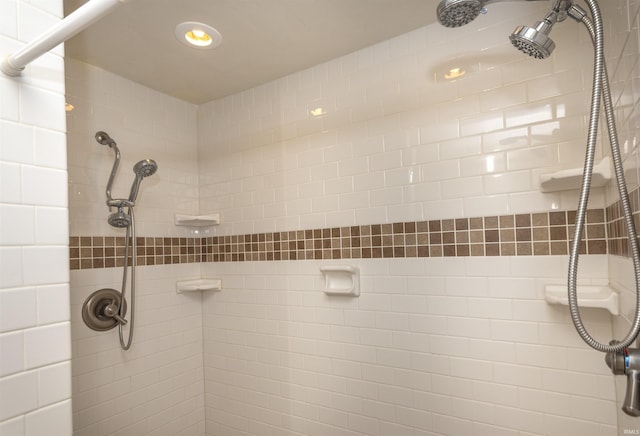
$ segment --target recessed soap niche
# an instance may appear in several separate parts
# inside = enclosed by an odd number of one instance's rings
[[[360,294],[359,268],[345,265],[337,265],[335,266],[324,266],[320,268],[325,280],[324,289],[325,294],[333,296],[343,296],[358,297]]]

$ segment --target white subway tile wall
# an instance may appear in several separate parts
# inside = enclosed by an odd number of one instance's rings
[[[558,45],[554,56],[548,61],[534,61],[513,49],[506,38],[515,25],[540,19],[548,5],[536,2],[530,5],[498,5],[474,24],[454,30],[430,26],[267,84],[198,107],[201,212],[221,212],[224,218],[218,234],[231,234],[304,229],[313,223],[318,227],[512,213],[575,208],[577,196],[539,193],[539,174],[581,165],[592,67],[592,47],[579,26],[556,26],[553,36]],[[604,206],[604,192],[597,190],[591,196],[592,207]],[[456,80],[447,81],[444,77],[454,67],[467,72]],[[560,60],[571,56],[571,63]]]
[[[93,332],[82,322],[81,309],[85,298],[93,291],[103,288],[121,289],[120,268],[72,272],[71,310],[73,347],[73,415],[74,435],[205,435],[201,297],[200,293],[176,294],[176,281],[191,279],[200,275],[200,267],[196,263],[139,268],[137,274],[135,329],[132,349],[126,352],[121,351],[117,328],[106,332]]]
[[[54,433],[61,436],[71,435],[71,405],[69,287],[66,150],[64,108],[64,69],[61,47],[29,64],[20,78],[0,77],[0,217],[0,435],[34,436]],[[0,51],[5,55],[14,51],[62,18],[62,1],[36,1],[8,0],[0,3]]]
[[[224,291],[203,296],[207,432],[212,435],[305,434],[383,435],[490,434],[616,434],[616,404],[613,380],[599,353],[590,352],[574,332],[569,315],[565,308],[547,305],[541,298],[542,283],[562,282],[557,273],[567,265],[567,257],[474,259],[352,260],[347,264],[360,267],[362,293],[359,298],[330,297],[323,295],[324,279],[319,269],[326,261],[262,263],[203,263],[204,274],[224,278]],[[606,255],[586,257],[582,283],[600,283],[607,274]],[[583,315],[597,336],[611,337],[609,317],[605,312],[587,311]]]
[[[73,271],[71,275],[71,319],[74,435],[205,435],[201,300],[199,294],[176,294],[176,281],[200,277],[200,267],[198,263],[137,268],[135,329],[132,349],[126,352],[121,351],[117,329],[106,332],[94,332],[85,325],[81,316],[82,303],[94,291],[103,288],[121,289],[122,268],[109,268],[99,271]],[[114,159],[114,151],[97,143],[94,136],[97,131],[106,131],[118,144],[122,159],[112,192],[115,199],[127,195],[133,178],[132,166],[139,160],[149,158],[158,162],[158,171],[142,183],[136,207],[137,236],[202,236],[186,228],[174,226],[174,214],[198,214],[196,109],[194,105],[172,98],[93,66],[70,59],[66,59],[67,98],[76,108],[68,115],[69,195],[70,231],[72,235],[99,235],[109,237],[124,237],[124,230],[110,227],[107,222],[109,211],[105,204],[105,190]]]
[[[355,300],[323,297],[319,261],[203,264],[203,273],[224,278],[224,292],[204,297],[207,434],[268,434],[415,435],[618,434],[620,395],[600,353],[590,350],[575,333],[565,309],[547,306],[543,298],[544,283],[565,283],[566,257],[345,260],[361,269],[363,294]],[[541,2],[496,5],[475,23],[452,31],[433,25],[236,95],[198,107],[201,213],[220,212],[224,220],[215,233],[225,235],[276,231],[571,209],[578,203],[576,192],[540,194],[538,176],[543,173],[582,165],[592,71],[592,49],[585,29],[567,23],[554,27],[555,55],[548,61],[533,61],[514,51],[506,39],[515,26],[539,21],[549,6]],[[608,37],[615,40],[616,20],[635,22],[637,3],[603,2]],[[580,278],[587,283],[608,282],[607,255],[582,258]],[[613,335],[607,314],[587,310],[584,315],[596,336],[607,340]],[[616,199],[596,189],[591,197],[591,207],[603,207]],[[619,48],[637,46],[637,26],[624,39],[614,41]],[[467,71],[462,78],[448,82],[442,76],[457,66]],[[635,65],[639,52],[631,50],[629,66]],[[623,74],[631,93],[633,78]]]
[[[72,59],[66,59],[67,99],[76,108],[67,115],[68,135],[70,230],[75,235],[125,236],[122,229],[114,229],[106,223],[109,211],[105,204],[105,191],[114,160],[114,153],[109,147],[99,144],[94,138],[97,131],[106,131],[116,142],[121,153],[121,163],[112,190],[113,198],[127,197],[134,177],[132,169],[135,163],[143,159],[154,159],[158,164],[158,170],[153,176],[145,178],[141,186],[136,207],[136,220],[138,235],[184,236],[190,233],[186,228],[174,226],[174,214],[197,214],[199,210],[197,164],[196,106],[162,94],[101,69]]]

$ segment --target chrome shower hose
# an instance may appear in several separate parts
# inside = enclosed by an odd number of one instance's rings
[[[585,160],[582,186],[576,216],[574,237],[571,244],[568,273],[568,295],[571,318],[580,337],[591,347],[601,352],[610,353],[620,352],[631,345],[640,331],[640,253],[625,181],[623,166],[616,129],[613,104],[609,87],[604,55],[602,20],[597,0],[585,0],[591,12],[592,20],[585,15],[581,21],[587,28],[594,44],[594,72],[586,155]],[[603,344],[594,339],[588,332],[581,319],[577,299],[577,275],[579,254],[586,214],[593,169],[599,119],[600,107],[603,101],[607,127],[618,191],[620,196],[633,264],[636,287],[636,300],[635,315],[630,329],[625,338],[612,345]]]
[[[124,263],[123,267],[122,288],[121,294],[124,301],[127,284],[127,276],[129,252],[131,246],[131,273],[130,308],[129,333],[126,343],[124,339],[123,324],[119,323],[118,327],[120,344],[122,349],[126,351],[131,347],[134,333],[135,319],[135,280],[136,282],[135,273],[137,262],[136,256],[137,248],[135,226],[135,220],[133,206],[128,208],[128,213],[131,219],[130,224],[126,229]],[[119,315],[124,318],[124,313],[125,307],[121,304]]]

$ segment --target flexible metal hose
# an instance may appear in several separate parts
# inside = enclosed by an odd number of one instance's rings
[[[123,324],[119,322],[119,338],[122,349],[126,351],[131,347],[133,338],[135,322],[135,272],[137,264],[137,248],[135,228],[135,220],[133,206],[128,208],[128,213],[131,219],[130,224],[126,229],[124,263],[123,270],[122,288],[121,293],[123,302],[125,299],[125,295],[127,284],[128,260],[130,246],[132,251],[131,270],[130,312],[130,319],[128,323],[129,327],[129,335],[126,344],[124,340]],[[124,318],[124,304],[120,305],[119,315]]]
[[[588,29],[594,45],[594,71],[591,107],[582,187],[576,217],[574,237],[571,245],[568,272],[568,295],[571,318],[580,337],[592,348],[605,353],[615,353],[624,350],[634,341],[640,331],[640,255],[632,213],[627,190],[615,123],[614,110],[609,87],[604,55],[602,20],[597,0],[585,0],[591,12],[592,20],[585,16],[580,20]],[[580,317],[577,299],[577,273],[580,247],[585,220],[592,175],[597,137],[600,106],[604,99],[605,115],[618,191],[620,196],[630,246],[636,284],[636,304],[634,320],[630,329],[625,338],[613,345],[602,344],[593,338],[587,331]]]

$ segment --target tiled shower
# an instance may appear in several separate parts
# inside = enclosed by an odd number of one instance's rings
[[[14,105],[2,105],[2,229],[11,218],[24,232],[2,232],[2,299],[0,389],[0,414],[0,434],[34,434],[51,427],[54,414],[80,435],[619,435],[640,425],[620,412],[625,380],[614,380],[600,354],[587,348],[574,331],[566,308],[544,303],[544,285],[564,283],[577,191],[540,194],[538,175],[582,165],[592,57],[588,36],[572,21],[555,27],[553,36],[558,46],[552,60],[534,61],[513,50],[505,39],[513,27],[540,19],[548,4],[500,3],[477,22],[455,31],[432,25],[252,89],[196,107],[87,64],[65,59],[66,91],[34,66],[21,85],[0,76],[0,86],[16,95]],[[113,192],[128,190],[129,168],[141,158],[156,159],[159,172],[144,182],[137,211],[140,240],[137,327],[132,350],[120,351],[116,332],[94,333],[83,325],[78,308],[94,289],[119,286],[122,233],[107,226],[104,190],[113,155],[92,139],[97,130],[106,130],[118,143],[124,160]],[[624,245],[616,239],[615,192],[600,188],[592,194],[580,284],[615,284],[621,291],[622,317],[594,309],[583,311],[589,327],[603,341],[623,333],[633,312],[633,280]],[[638,2],[603,1],[609,64],[631,191],[638,187],[637,152]],[[320,266],[345,264],[359,268],[361,294],[358,298],[326,296]],[[76,107],[67,117],[67,163],[60,162],[61,110],[42,118],[25,90],[44,86],[39,99],[65,98]],[[222,278],[223,290],[176,294],[176,281],[201,277]],[[176,227],[173,215],[221,213],[221,224],[210,228]],[[10,0],[0,5],[24,21],[37,12],[59,17],[61,12]],[[25,186],[17,198],[11,189],[14,173],[24,184],[39,180],[58,194],[39,195],[38,186]],[[36,254],[52,260],[35,284],[28,281]],[[38,227],[46,213],[64,215],[55,229]],[[68,169],[69,230],[66,234],[66,188],[54,182]],[[454,67],[466,70],[465,76],[449,81],[443,76]],[[35,216],[35,224],[15,217],[16,209]],[[4,350],[20,351],[25,360],[7,359]],[[56,353],[45,357],[42,344],[56,344]],[[42,165],[43,179],[25,176]],[[70,269],[70,306],[65,302]],[[29,139],[30,153],[19,147]]]

